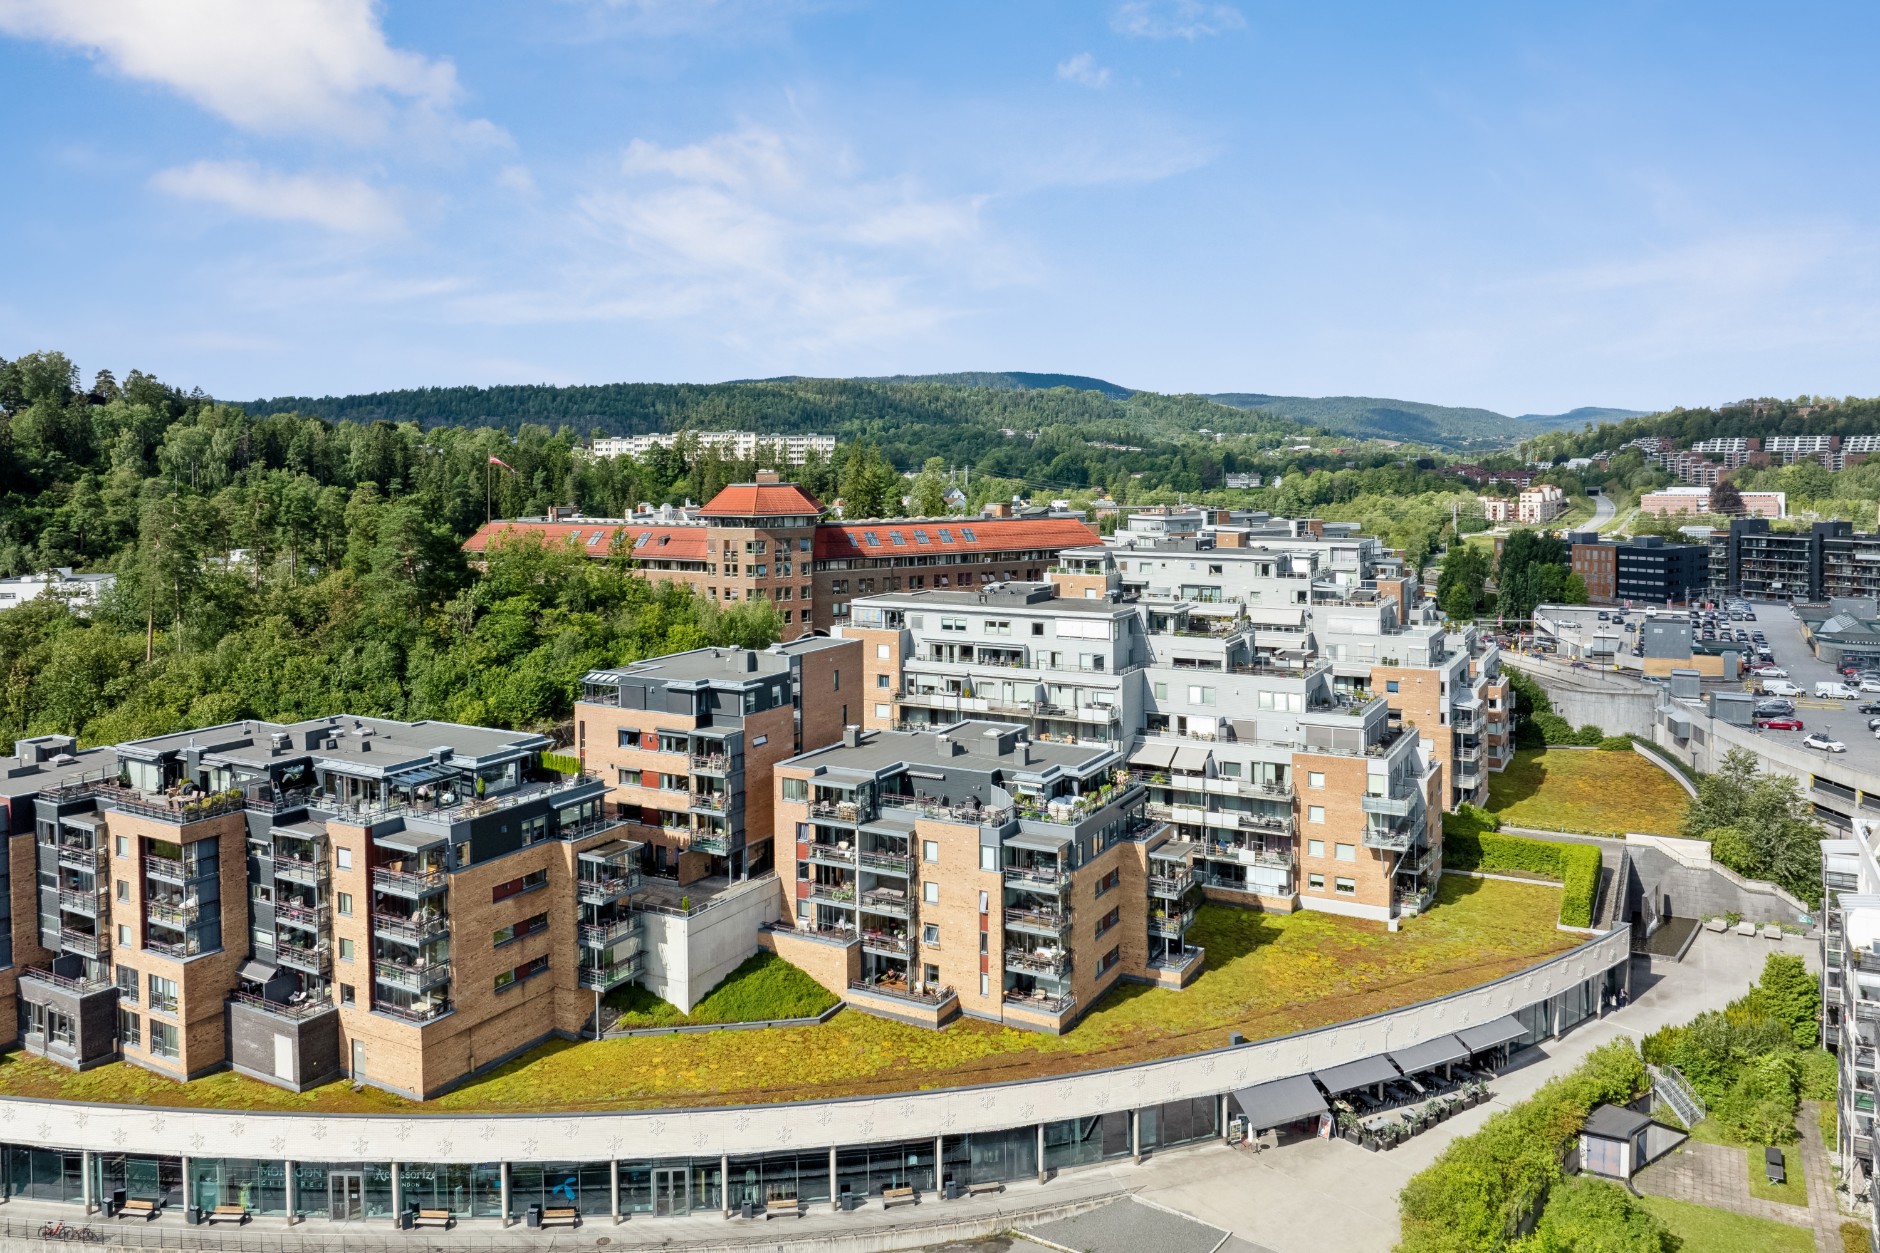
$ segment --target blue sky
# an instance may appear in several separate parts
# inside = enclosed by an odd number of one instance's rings
[[[1178,0],[943,2],[908,0],[483,0],[373,4],[364,0],[0,0],[0,154],[10,174],[1,206],[0,356],[58,346],[87,369],[139,367],[228,398],[458,383],[656,381],[997,369],[1079,372],[1154,390],[1383,395],[1520,412],[1599,404],[1645,408],[1767,395],[1880,393],[1880,205],[1870,64],[1880,9],[1858,4],[1291,4]]]

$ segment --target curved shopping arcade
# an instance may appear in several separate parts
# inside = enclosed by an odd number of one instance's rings
[[[72,1205],[74,1215],[128,1200],[156,1201],[173,1214],[236,1205],[258,1219],[392,1222],[417,1209],[445,1209],[460,1221],[527,1221],[531,1207],[576,1209],[591,1219],[757,1209],[784,1198],[809,1206],[841,1198],[879,1199],[885,1189],[911,1187],[922,1193],[994,1182],[1047,1178],[1062,1170],[1275,1127],[1307,1135],[1344,1075],[1399,1073],[1433,1078],[1455,1064],[1500,1069],[1513,1054],[1603,1012],[1628,978],[1629,932],[1616,930],[1548,962],[1485,985],[1378,1016],[1313,1031],[1147,1064],[1012,1084],[808,1103],[654,1112],[485,1116],[334,1116],[150,1108],[0,1098],[0,1153],[7,1196]]]

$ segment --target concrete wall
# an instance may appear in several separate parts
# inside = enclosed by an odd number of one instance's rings
[[[1633,835],[1626,840],[1630,873],[1622,916],[1629,919],[1637,909],[1642,916],[1698,918],[1738,913],[1751,921],[1797,923],[1808,913],[1806,905],[1773,884],[1746,879],[1712,862],[1709,845],[1702,841]]]
[[[1557,713],[1577,728],[1591,722],[1612,735],[1628,733],[1652,737],[1656,690],[1650,686],[1615,680],[1528,657],[1520,658],[1518,664],[1504,653],[1503,664],[1536,681],[1547,694]]]
[[[645,938],[643,987],[687,1012],[758,948],[757,937],[759,928],[779,919],[782,900],[775,878],[766,878],[737,886],[714,900],[708,909],[687,917],[641,910]]]

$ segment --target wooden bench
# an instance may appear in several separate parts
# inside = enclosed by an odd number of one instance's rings
[[[161,1201],[146,1198],[132,1198],[126,1200],[117,1213],[117,1218],[138,1217],[148,1221],[157,1216],[161,1210]]]
[[[794,1197],[772,1199],[767,1202],[765,1216],[766,1222],[770,1217],[782,1216],[803,1217],[803,1209],[798,1199]]]
[[[249,1219],[249,1213],[244,1206],[237,1204],[219,1204],[203,1214],[204,1221],[211,1225],[218,1222],[233,1221],[244,1225]]]
[[[417,1228],[430,1227],[438,1227],[448,1230],[454,1225],[454,1219],[451,1211],[447,1209],[418,1209],[412,1225]]]
[[[983,1181],[969,1184],[966,1190],[966,1195],[970,1197],[988,1194],[1001,1193],[1005,1190],[1005,1183],[997,1181]]]
[[[882,1194],[884,1210],[900,1203],[909,1203],[918,1204],[918,1194],[912,1186],[906,1187],[884,1188]]]
[[[541,1223],[542,1227],[557,1226],[579,1227],[581,1221],[578,1209],[574,1207],[556,1207],[543,1209]]]

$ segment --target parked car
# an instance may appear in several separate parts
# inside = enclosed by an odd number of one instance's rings
[[[1864,714],[1880,714],[1880,701],[1863,703],[1857,707],[1857,711]]]
[[[1798,718],[1790,714],[1756,718],[1756,725],[1760,728],[1767,730],[1796,731],[1804,730],[1804,723]]]
[[[1768,678],[1785,679],[1789,677],[1788,672],[1784,669],[1775,665],[1763,665],[1752,672],[1761,677]]]
[[[1803,695],[1803,690],[1799,685],[1784,679],[1765,679],[1762,683],[1762,687],[1765,694],[1774,696],[1791,697],[1797,697]]]
[[[1880,693],[1880,677],[1864,676],[1858,680],[1857,689],[1862,692],[1873,693]]]
[[[1844,743],[1830,738],[1824,734],[1817,732],[1808,734],[1802,741],[1802,745],[1807,748],[1815,749],[1829,753],[1846,753],[1846,747]]]
[[[1880,716],[1868,719],[1867,726],[1870,731],[1880,732]]]
[[[1844,683],[1829,681],[1815,683],[1813,696],[1818,699],[1844,699],[1849,700],[1858,699],[1859,693],[1855,688]]]

